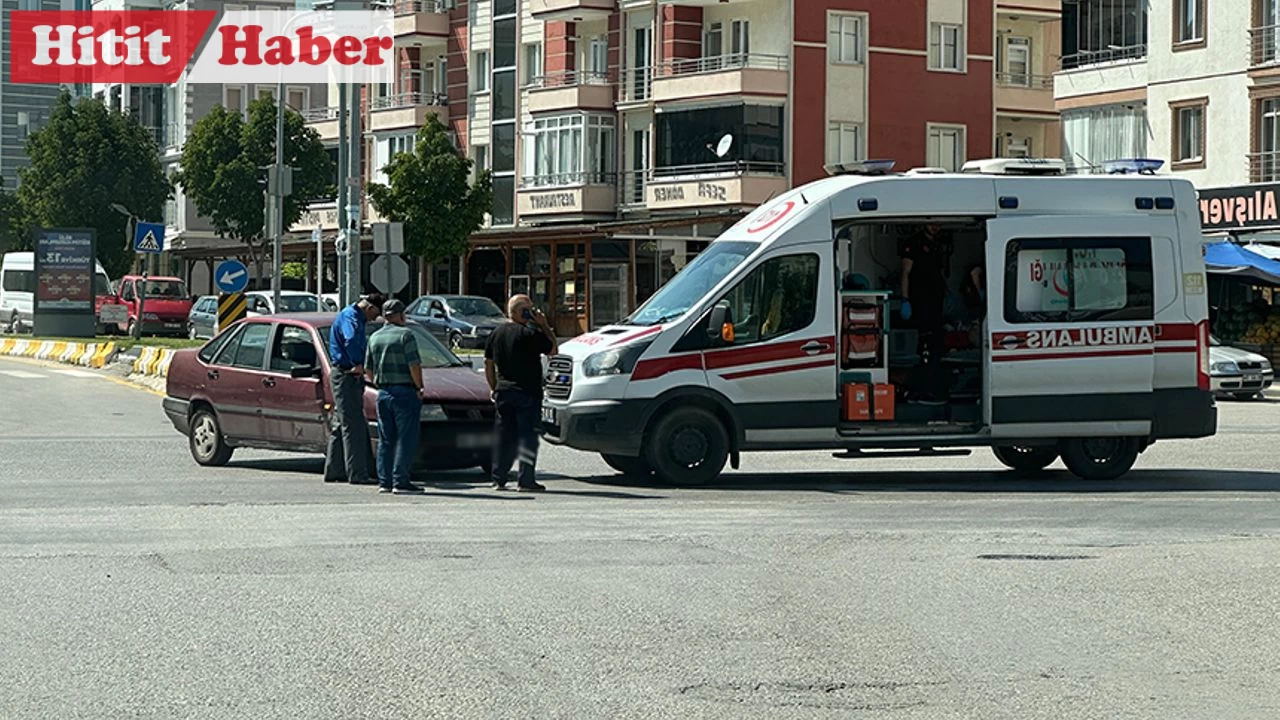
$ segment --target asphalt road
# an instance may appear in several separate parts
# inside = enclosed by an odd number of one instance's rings
[[[1268,718],[1280,716],[1280,474],[1275,470],[1280,403],[1224,404],[1218,438],[1155,446],[1121,482],[1093,484],[1074,481],[1060,468],[1032,481],[1012,481],[984,451],[960,459],[838,461],[821,452],[751,456],[716,489],[678,490],[622,484],[596,458],[555,448],[544,452],[546,496],[499,494],[484,489],[477,471],[433,478],[426,497],[381,496],[366,488],[323,484],[319,459],[246,451],[221,470],[199,469],[161,413],[158,396],[91,375],[0,359],[0,718],[795,718]]]

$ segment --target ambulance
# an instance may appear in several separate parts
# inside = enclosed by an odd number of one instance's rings
[[[1060,459],[1072,474],[1088,480],[1118,479],[1155,441],[1209,437],[1216,432],[1217,412],[1210,386],[1208,307],[1197,194],[1190,182],[1155,173],[1161,161],[1139,160],[1108,163],[1105,175],[1068,175],[1061,160],[971,161],[958,174],[929,170],[893,173],[891,160],[835,168],[832,176],[791,190],[757,208],[721,235],[629,317],[564,343],[548,363],[541,425],[546,441],[600,454],[618,472],[679,485],[707,485],[748,451],[825,450],[843,458],[963,455],[988,446],[1000,462],[1015,471],[1036,472]],[[939,300],[937,312],[912,311],[902,293],[903,249],[928,236],[937,273],[908,276]]]

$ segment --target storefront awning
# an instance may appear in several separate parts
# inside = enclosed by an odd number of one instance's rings
[[[1280,286],[1280,260],[1270,258],[1230,241],[1206,243],[1205,247],[1205,260],[1207,272],[1245,279],[1270,285]]]

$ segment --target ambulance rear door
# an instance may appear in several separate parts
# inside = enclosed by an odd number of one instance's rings
[[[987,222],[988,320],[985,417],[994,438],[1023,439],[1071,437],[1138,436],[1150,434],[1153,412],[1153,385],[1155,348],[1153,246],[1177,235],[1172,217],[1100,215],[1087,217],[1049,216],[998,218]]]

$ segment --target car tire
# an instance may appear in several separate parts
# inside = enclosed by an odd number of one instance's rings
[[[188,323],[188,331],[187,336],[189,340],[198,340],[198,334],[195,325],[192,323]]]
[[[1241,392],[1239,393],[1232,393],[1233,398],[1240,401],[1250,401],[1255,399],[1258,397],[1258,393],[1254,392]]]
[[[1105,437],[1101,438],[1075,438],[1061,441],[1061,456],[1069,471],[1083,480],[1113,480],[1119,478],[1131,469],[1142,449],[1141,439],[1134,437]]]
[[[216,415],[211,408],[201,407],[192,414],[190,425],[189,446],[193,457],[198,464],[204,466],[223,466],[229,461],[233,453],[233,448],[227,444],[222,434]]]
[[[460,333],[454,332],[450,332],[447,337],[447,345],[450,351],[456,352],[461,349],[461,343],[462,337]]]
[[[135,320],[131,319],[128,322],[126,331],[127,337],[132,338],[135,336],[135,331],[137,324]],[[141,339],[141,334],[139,334],[137,338]]]
[[[1015,471],[1027,473],[1041,471],[1053,463],[1060,456],[1057,448],[1050,446],[1010,446],[993,446],[992,450],[997,460],[1007,467]]]
[[[677,409],[663,416],[652,428],[646,440],[645,458],[659,480],[669,485],[690,487],[707,485],[717,479],[727,462],[729,451],[729,436],[722,423],[711,412],[697,407]]]
[[[4,331],[9,334],[17,334],[20,326],[17,312],[15,310],[11,315],[4,327]]]
[[[640,479],[652,478],[654,471],[646,458],[607,454],[602,453],[601,456],[606,465],[625,476]]]

